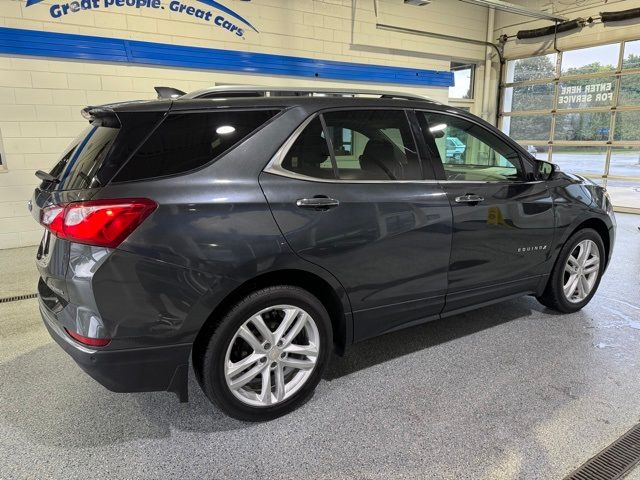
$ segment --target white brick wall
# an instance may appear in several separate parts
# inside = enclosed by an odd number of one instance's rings
[[[233,0],[222,0],[226,5],[242,14],[260,30],[259,34],[249,31],[244,39],[186,16],[163,10],[138,10],[131,8],[85,11],[54,20],[48,14],[48,7],[56,2],[49,0],[27,8],[25,0],[0,0],[0,26],[143,40],[147,41],[300,56],[341,61],[446,70],[452,58],[482,60],[484,53],[481,48],[376,29],[376,22],[478,38],[484,38],[486,25],[486,9],[458,2],[438,1],[427,7],[410,7],[397,0],[378,0],[379,10],[376,18],[371,0],[254,0],[250,3]],[[26,203],[38,182],[34,174],[37,169],[49,170],[60,153],[86,125],[79,110],[87,105],[134,99],[154,98],[154,85],[168,85],[188,91],[217,84],[299,85],[346,86],[350,83],[282,77],[253,76],[205,71],[49,59],[45,58],[0,56],[0,133],[3,140],[7,170],[0,172],[0,249],[35,244],[39,241],[41,229],[28,213]],[[447,88],[412,88],[382,84],[382,88],[427,94],[442,101],[447,101]],[[361,89],[363,84],[350,84]]]

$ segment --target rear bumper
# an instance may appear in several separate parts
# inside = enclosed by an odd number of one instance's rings
[[[171,391],[177,394],[181,401],[187,401],[188,361],[192,345],[186,344],[156,347],[115,350],[99,349],[83,346],[68,336],[57,320],[55,313],[49,310],[40,297],[40,311],[46,327],[52,337],[74,360],[87,374],[111,391],[119,392]]]

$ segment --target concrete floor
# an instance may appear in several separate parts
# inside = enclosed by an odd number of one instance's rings
[[[523,298],[385,336],[354,346],[345,358],[334,358],[314,397],[299,410],[283,418],[264,424],[246,424],[226,417],[207,401],[193,380],[190,384],[191,403],[179,404],[171,393],[112,394],[86,376],[46,334],[34,300],[0,304],[0,479],[63,478],[257,478],[379,479],[394,478],[550,479],[563,477],[635,424],[640,419],[640,216],[620,215],[614,259],[594,299],[582,312],[561,316],[545,309],[532,298]],[[34,292],[33,248],[0,251],[2,295]],[[640,479],[637,470],[630,475]]]

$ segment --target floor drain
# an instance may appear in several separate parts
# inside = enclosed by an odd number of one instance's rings
[[[640,425],[636,425],[617,440],[593,457],[572,473],[565,478],[565,480],[612,480],[621,478],[640,461]]]
[[[28,294],[16,296],[1,298],[0,299],[0,303],[5,303],[17,301],[22,300],[37,298],[38,294],[36,293],[31,293],[33,294]]]

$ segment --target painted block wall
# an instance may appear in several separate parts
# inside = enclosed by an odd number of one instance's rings
[[[428,7],[411,7],[394,0],[379,0],[375,10],[373,0],[256,0],[250,2],[227,0],[222,2],[250,21],[260,32],[247,31],[243,38],[188,16],[165,10],[138,9],[130,7],[90,10],[70,14],[58,19],[51,18],[49,11],[52,6],[63,2],[48,0],[26,7],[26,0],[0,0],[0,26],[25,29],[121,38],[173,44],[287,55],[371,64],[448,70],[451,59],[483,60],[483,48],[376,29],[376,22],[417,29],[426,28],[449,34],[458,30],[466,36],[481,39],[486,33],[486,9],[456,2],[438,2]],[[188,91],[213,85],[230,84],[351,86],[365,89],[367,85],[331,81],[225,73],[210,71],[49,59],[42,57],[0,56],[0,131],[4,145],[6,170],[0,173],[0,249],[37,244],[43,232],[29,214],[25,205],[37,183],[34,173],[37,169],[49,170],[60,153],[86,124],[80,115],[80,109],[87,105],[134,99],[154,98],[153,86],[160,85],[172,86]],[[447,89],[376,84],[373,88],[401,90],[429,95],[441,101],[447,101]],[[183,0],[185,4],[197,5],[196,0]]]

